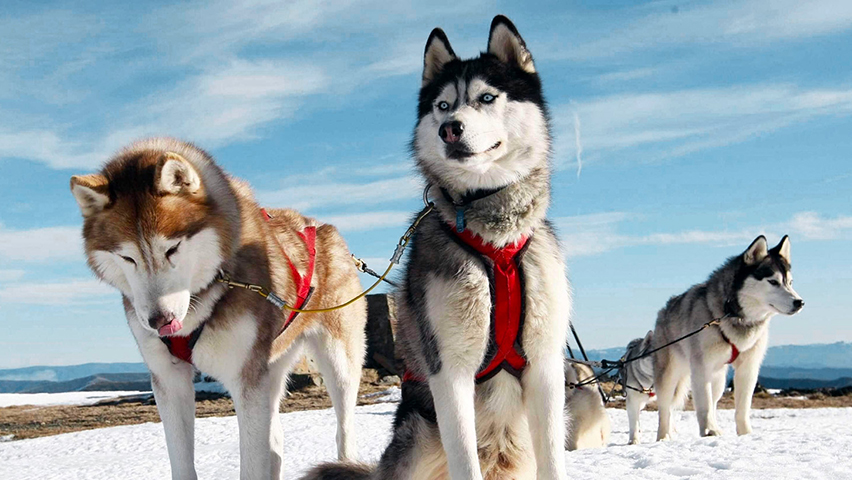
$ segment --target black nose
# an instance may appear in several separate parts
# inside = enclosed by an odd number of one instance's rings
[[[441,125],[439,129],[439,136],[445,143],[450,144],[458,142],[464,130],[463,124],[458,121],[453,121],[451,122],[447,122]]]
[[[804,304],[804,302],[802,299],[798,299],[793,301],[793,306],[795,310],[799,310],[803,308]]]
[[[161,327],[170,323],[174,320],[175,316],[171,313],[156,312],[150,316],[148,321],[151,328],[157,330]]]

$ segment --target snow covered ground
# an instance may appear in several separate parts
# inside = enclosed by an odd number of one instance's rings
[[[4,407],[20,405],[49,406],[52,405],[89,405],[94,404],[102,400],[126,396],[131,396],[149,393],[144,391],[94,391],[90,392],[37,393],[29,394],[16,393],[14,394],[0,394],[0,407]]]
[[[627,420],[624,410],[610,410],[613,426],[612,444],[607,448],[566,453],[569,479],[668,479],[679,478],[702,479],[852,479],[852,409],[786,409],[753,411],[754,434],[741,438],[734,434],[733,410],[720,411],[720,422],[727,435],[717,438],[699,438],[693,412],[682,412],[676,422],[679,434],[675,441],[652,444],[655,427],[655,413],[643,411],[644,445],[627,446]],[[170,476],[161,424],[123,426],[20,441],[0,443],[0,479],[162,479]],[[285,456],[286,478],[293,479],[312,465],[336,458],[334,442],[335,420],[331,409],[282,414],[286,443]],[[236,417],[198,419],[196,434],[196,465],[201,479],[238,479],[238,439]],[[387,403],[358,408],[356,420],[360,452],[364,460],[375,461],[385,447],[396,404]]]

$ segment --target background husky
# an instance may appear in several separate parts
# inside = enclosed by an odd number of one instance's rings
[[[219,379],[231,393],[239,421],[240,436],[241,478],[279,478],[283,442],[278,410],[286,376],[305,345],[312,352],[319,365],[338,416],[338,446],[341,459],[355,456],[352,422],[364,353],[365,301],[325,314],[301,314],[282,335],[278,336],[287,314],[251,291],[240,289],[231,290],[214,280],[220,271],[228,272],[235,280],[264,286],[292,303],[297,291],[288,258],[303,276],[308,268],[307,244],[296,234],[316,222],[290,210],[268,210],[273,219],[264,219],[247,185],[227,177],[206,153],[191,145],[171,139],[155,138],[131,145],[106,164],[99,174],[71,177],[71,188],[84,216],[83,234],[88,262],[97,276],[121,291],[129,325],[152,376],[152,386],[166,434],[173,478],[196,479],[193,456],[195,400],[192,365],[172,355],[160,337],[196,337],[190,360],[202,371]],[[312,283],[317,289],[307,305],[336,305],[360,293],[360,284],[345,243],[334,227],[320,224],[316,231],[316,263]]]
[[[626,397],[626,409],[628,414],[629,428],[629,444],[640,444],[640,425],[639,414],[646,405],[655,399],[655,394],[653,393],[654,379],[653,356],[648,356],[632,362],[626,363],[619,373],[619,380]],[[629,359],[639,357],[651,349],[653,338],[653,331],[649,331],[645,337],[632,340],[627,347],[624,358]]]
[[[669,438],[671,408],[676,399],[687,393],[686,383],[691,377],[692,395],[701,436],[722,435],[716,420],[715,407],[726,386],[727,364],[732,364],[735,370],[734,382],[737,434],[751,433],[749,414],[753,392],[761,363],[767,348],[769,321],[776,314],[792,315],[801,310],[805,303],[792,287],[792,274],[790,268],[790,239],[785,235],[777,246],[769,251],[765,237],[759,235],[743,254],[730,258],[703,283],[693,286],[685,293],[671,298],[659,313],[653,338],[653,345],[662,345],[699,328],[704,324],[718,318],[722,319],[720,324],[654,354],[655,386],[659,411],[658,440]]]
[[[567,427],[566,448],[571,451],[580,449],[604,447],[608,442],[611,431],[611,423],[604,404],[598,389],[598,382],[567,390],[566,403],[568,414]],[[575,383],[593,377],[595,372],[588,366],[577,363],[569,363],[566,372],[566,382]]]
[[[435,28],[427,42],[413,147],[420,172],[434,188],[436,211],[425,219],[415,234],[403,287],[398,295],[398,339],[410,374],[424,380],[403,382],[403,399],[395,417],[393,438],[371,478],[382,479],[565,479],[564,450],[565,437],[563,353],[570,309],[569,289],[563,259],[554,233],[545,220],[550,194],[549,135],[540,81],[531,56],[512,23],[500,15],[492,21],[487,52],[474,59],[462,61],[455,54],[443,31]],[[530,234],[520,264],[525,312],[520,343],[528,363],[518,379],[504,369],[479,384],[474,380],[481,365],[489,361],[493,301],[489,277],[492,265],[456,237],[455,228],[462,226],[495,248],[512,245]],[[313,479],[369,478],[369,468],[338,466],[319,467],[307,477]]]

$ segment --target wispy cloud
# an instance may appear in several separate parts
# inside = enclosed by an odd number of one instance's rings
[[[613,95],[581,102],[568,104],[556,108],[554,125],[561,140],[556,147],[563,164],[565,159],[576,155],[576,146],[568,140],[576,127],[575,114],[583,119],[583,149],[589,157],[599,159],[619,150],[642,148],[633,158],[649,160],[675,157],[700,150],[742,142],[760,133],[772,131],[823,116],[852,114],[852,89],[806,89],[787,84],[769,84],[707,89],[692,89],[669,92]]]
[[[827,218],[822,216],[815,212],[803,212],[795,215],[788,225],[789,229],[807,239],[814,240],[833,240],[852,236],[852,216],[838,216],[834,218]]]
[[[0,303],[7,304],[54,305],[61,305],[65,306],[98,303],[109,301],[114,302],[119,294],[115,289],[95,280],[87,280],[77,279],[61,282],[20,283],[0,288]]]
[[[349,183],[335,182],[312,184],[299,184],[272,191],[263,191],[256,193],[259,199],[264,205],[279,206],[285,206],[302,210],[309,210],[321,207],[349,205],[355,204],[364,205],[371,205],[398,200],[405,200],[419,197],[422,192],[422,185],[421,180],[413,176],[406,176],[361,183]]]
[[[852,29],[852,3],[845,0],[825,0],[806,2],[795,0],[751,0],[738,2],[719,1],[715,2],[680,5],[674,8],[657,3],[634,8],[642,16],[638,19],[619,23],[617,19],[608,17],[611,35],[578,45],[573,48],[557,50],[561,55],[577,60],[587,60],[604,57],[611,57],[651,49],[681,48],[685,45],[728,45],[751,48],[764,46],[774,42],[808,38]]]
[[[0,259],[14,261],[40,263],[67,260],[79,260],[83,258],[83,251],[80,227],[50,227],[25,230],[8,230],[0,227]]]
[[[834,218],[827,218],[813,212],[805,212],[794,215],[791,220],[779,223],[732,230],[706,230],[696,229],[677,232],[655,232],[643,234],[626,234],[621,231],[623,224],[638,218],[634,215],[623,212],[611,212],[559,218],[555,219],[566,253],[570,257],[591,256],[622,248],[652,245],[679,245],[696,244],[716,246],[728,246],[739,245],[744,247],[758,235],[763,234],[778,238],[785,233],[797,240],[833,240],[852,236],[852,216],[838,216]]]
[[[350,214],[321,216],[320,221],[334,225],[343,232],[351,232],[372,230],[382,228],[404,226],[407,222],[411,220],[412,212],[406,211],[377,211],[371,212]]]
[[[9,282],[18,280],[24,276],[26,272],[24,270],[16,269],[0,269],[0,283]]]

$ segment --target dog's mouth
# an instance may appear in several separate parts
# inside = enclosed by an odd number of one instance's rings
[[[448,157],[454,159],[458,160],[462,160],[473,156],[483,154],[494,150],[500,147],[502,143],[501,141],[497,141],[496,143],[487,149],[481,152],[473,152],[467,149],[460,145],[456,146],[454,145],[450,145],[447,147],[448,151]]]
[[[174,335],[182,329],[182,321],[175,319],[170,322],[158,328],[158,333],[161,337],[166,336]]]

